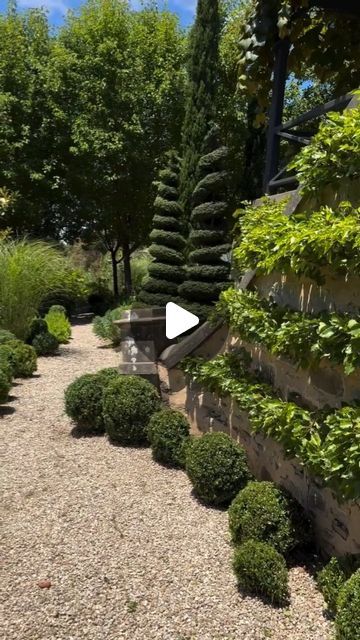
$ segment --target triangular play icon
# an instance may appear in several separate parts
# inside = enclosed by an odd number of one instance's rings
[[[198,325],[200,321],[198,317],[174,303],[171,302],[166,305],[166,337],[171,340],[177,337],[192,328]]]

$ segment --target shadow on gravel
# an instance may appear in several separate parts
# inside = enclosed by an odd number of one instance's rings
[[[288,569],[299,567],[305,568],[303,569],[314,578],[315,578],[320,569],[324,566],[324,562],[321,558],[316,552],[315,547],[310,543],[305,547],[296,549],[291,552],[286,559]]]
[[[5,416],[14,414],[16,410],[15,409],[14,407],[8,406],[0,406],[0,418],[5,417]]]
[[[74,426],[71,430],[70,434],[73,438],[78,439],[82,439],[103,438],[105,434],[88,430],[84,427]]]
[[[271,608],[277,611],[281,611],[289,607],[291,603],[290,598],[286,598],[282,605],[275,602],[269,597],[259,594],[255,595],[250,589],[249,591],[244,588],[237,586],[237,590],[239,594],[242,598],[247,597],[251,600],[257,600],[263,603],[263,604],[271,606]]]
[[[108,441],[110,445],[116,448],[125,449],[128,451],[135,450],[133,451],[144,450],[150,450],[150,445],[147,443],[143,443],[136,445],[133,444],[129,445],[123,444],[112,440],[109,436]]]
[[[191,491],[191,496],[200,506],[205,507],[210,510],[215,511],[225,512],[228,510],[229,504],[217,505],[209,504],[198,497],[195,492],[193,488]]]

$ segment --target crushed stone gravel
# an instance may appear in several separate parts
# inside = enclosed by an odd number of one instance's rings
[[[210,640],[331,640],[332,626],[324,612],[324,602],[311,577],[301,566],[290,570],[291,606],[285,609],[272,608],[258,599],[244,596],[237,589],[231,566],[232,556],[226,512],[206,508],[194,500],[186,473],[164,468],[153,462],[148,449],[125,449],[112,446],[105,437],[77,438],[72,435],[72,425],[63,410],[64,388],[79,375],[118,364],[119,355],[111,349],[103,347],[93,334],[88,320],[74,325],[71,344],[61,347],[61,356],[39,359],[38,376],[14,386],[11,402],[0,410],[1,445],[2,527],[1,536],[2,558],[0,597],[3,607],[1,637],[7,640]]]

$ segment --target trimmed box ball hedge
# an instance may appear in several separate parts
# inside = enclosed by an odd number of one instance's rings
[[[252,540],[248,540],[236,549],[234,553],[233,567],[239,587],[246,592],[253,595],[258,595],[274,604],[283,606],[287,604],[289,599],[288,578],[288,571],[283,556],[270,545],[266,543]]]
[[[70,384],[65,393],[65,410],[68,415],[82,430],[101,434],[105,432],[105,426],[103,416],[103,397],[105,389],[114,379],[119,377],[118,371],[112,368],[103,370],[95,374],[86,374],[80,377]]]
[[[111,440],[116,443],[126,446],[136,446],[148,443],[148,429],[150,420],[154,413],[160,409],[160,397],[158,392],[151,383],[137,376],[120,376],[119,379],[113,380],[107,387],[104,393],[103,406],[103,413],[106,430]]]
[[[0,346],[0,360],[5,359],[11,367],[13,377],[18,377],[23,378],[30,377],[37,370],[37,358],[36,353],[32,346],[26,344],[19,340],[12,340]]]
[[[38,317],[34,317],[30,325],[27,341],[31,345],[34,339],[34,338],[40,334],[47,333],[48,329],[46,321],[42,318]]]
[[[236,545],[250,539],[267,542],[281,553],[286,554],[301,543],[307,540],[306,530],[309,530],[310,526],[301,508],[289,494],[276,486],[271,482],[260,482],[252,481],[235,497],[229,509],[229,523],[232,540]],[[300,517],[295,518],[295,514],[300,512]]]
[[[337,640],[358,640],[360,629],[360,569],[358,569],[349,579],[341,589],[339,595],[337,605],[337,613],[335,621],[336,633]]]
[[[0,370],[5,376],[9,384],[11,384],[13,379],[14,374],[13,373],[13,368],[10,362],[8,353],[1,349],[1,344],[0,347]]]
[[[4,329],[0,329],[0,345],[8,343],[9,341],[16,340],[16,336],[12,333],[9,331]]]
[[[250,477],[244,449],[225,433],[209,433],[190,442],[186,450],[186,471],[193,485],[194,492],[199,499],[206,504],[213,505],[225,505],[230,503],[237,494],[247,483]]]
[[[325,567],[317,574],[317,584],[328,606],[329,611],[334,614],[336,614],[338,597],[341,589],[346,582],[356,570],[360,568],[360,554],[341,557],[332,557]]]
[[[10,389],[10,384],[7,373],[5,373],[1,368],[0,370],[0,404],[4,403],[8,400],[8,396]]]
[[[164,409],[152,415],[149,425],[148,434],[152,450],[153,456],[156,461],[176,467],[183,467],[185,464],[185,444],[189,438],[190,428],[187,418],[180,412],[170,409]]]
[[[38,356],[47,356],[54,355],[58,350],[59,346],[59,342],[57,338],[51,333],[47,331],[47,332],[40,333],[35,336],[32,342],[32,346],[33,346]]]

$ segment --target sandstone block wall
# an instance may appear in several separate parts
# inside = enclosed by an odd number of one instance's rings
[[[310,476],[295,459],[286,459],[282,447],[270,439],[259,434],[255,435],[251,433],[247,415],[238,408],[236,402],[229,398],[222,399],[204,390],[196,383],[186,380],[181,370],[175,366],[169,369],[160,363],[158,367],[163,398],[172,408],[182,411],[189,417],[194,436],[210,431],[224,431],[243,445],[247,452],[250,469],[257,479],[271,480],[290,491],[308,513],[313,523],[316,539],[320,549],[326,555],[342,555],[348,553],[360,553],[360,503],[352,503],[340,504],[332,490],[323,487],[319,480]],[[292,365],[277,358],[272,362],[272,356],[263,351],[259,352],[257,347],[243,343],[229,333],[227,327],[222,327],[198,347],[194,348],[193,355],[201,355],[209,359],[233,346],[241,345],[253,352],[253,368],[268,367],[269,377],[273,376],[274,383],[282,390],[284,398],[296,392],[303,400],[316,406],[323,406],[325,400],[337,405],[340,399],[328,391],[317,389],[308,381],[309,373],[297,369]],[[354,383],[355,389],[359,390],[359,385]]]

